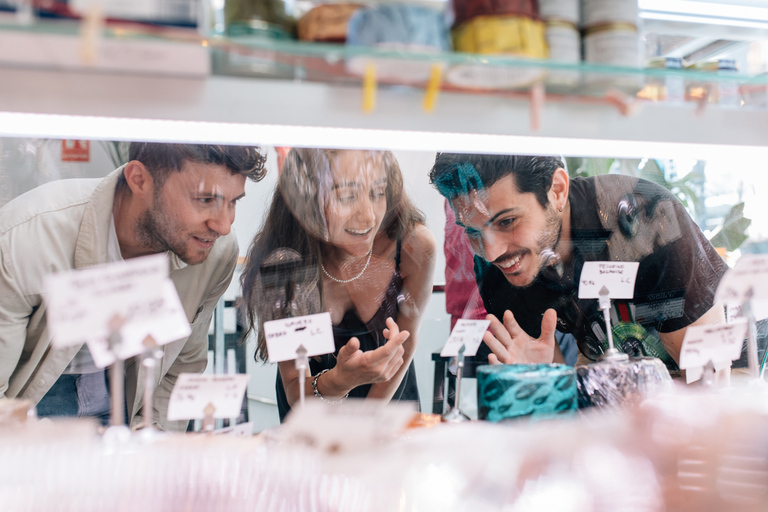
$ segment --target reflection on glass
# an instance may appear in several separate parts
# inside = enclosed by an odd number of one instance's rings
[[[305,305],[285,308],[287,302],[295,302],[294,294],[288,287],[281,291],[285,296],[275,301],[264,279],[264,268],[275,251],[292,251],[300,265],[288,265],[280,270],[285,282],[300,282],[303,289],[317,289],[319,293],[319,310],[331,312],[336,349],[334,353],[310,359],[310,384],[300,390],[297,372],[291,362],[280,364],[276,387],[280,417],[284,417],[302,392],[330,403],[338,403],[348,396],[362,398],[370,397],[418,402],[419,394],[412,362],[421,317],[430,294],[434,259],[434,240],[424,225],[424,216],[412,203],[405,192],[399,165],[391,152],[302,149],[292,149],[286,157],[273,199],[262,228],[256,235],[249,251],[248,262],[241,278],[251,328],[269,319],[295,315],[295,311],[310,311]],[[267,360],[265,339],[259,330],[258,358]]]

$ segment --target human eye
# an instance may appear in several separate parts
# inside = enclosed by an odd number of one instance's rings
[[[386,188],[382,187],[381,189],[376,189],[371,192],[371,197],[375,199],[380,199],[386,197]]]
[[[467,237],[471,239],[479,239],[482,237],[482,233],[478,230],[473,228],[467,227],[465,227],[464,230]]]
[[[508,217],[510,218],[506,218],[499,220],[496,224],[496,226],[503,229],[509,227],[513,225],[516,219],[513,217]]]
[[[213,204],[216,200],[216,198],[212,197],[198,197],[197,200],[200,203],[204,205],[209,205]]]
[[[353,202],[356,198],[356,194],[352,192],[344,192],[346,193],[341,193],[337,194],[337,199],[340,203],[344,204]]]

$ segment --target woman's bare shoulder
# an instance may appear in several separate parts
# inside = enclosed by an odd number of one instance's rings
[[[402,244],[402,267],[405,273],[409,274],[421,271],[425,265],[432,265],[435,259],[436,239],[432,232],[424,225],[418,224],[404,237]]]

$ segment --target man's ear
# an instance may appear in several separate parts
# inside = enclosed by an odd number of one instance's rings
[[[562,206],[564,207],[568,199],[569,183],[569,177],[567,171],[561,167],[560,167],[554,171],[552,178],[552,184],[549,193],[549,198],[557,210]]]
[[[123,171],[127,184],[135,197],[144,199],[152,197],[154,184],[152,177],[144,165],[140,161],[134,160],[125,165]]]

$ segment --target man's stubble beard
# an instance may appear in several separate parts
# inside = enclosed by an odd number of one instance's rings
[[[192,259],[186,244],[170,226],[174,225],[163,205],[162,200],[156,197],[154,205],[141,214],[136,224],[136,236],[140,243],[158,252],[170,251],[177,255],[182,261],[189,265],[202,263],[207,257],[207,252],[202,260]]]
[[[517,287],[522,289],[531,287],[535,282],[547,265],[548,258],[542,258],[543,253],[548,252],[555,254],[561,237],[562,227],[562,219],[558,214],[554,207],[549,203],[546,210],[546,227],[541,233],[537,240],[537,252],[534,257],[538,260],[538,268],[534,277],[528,285]]]

